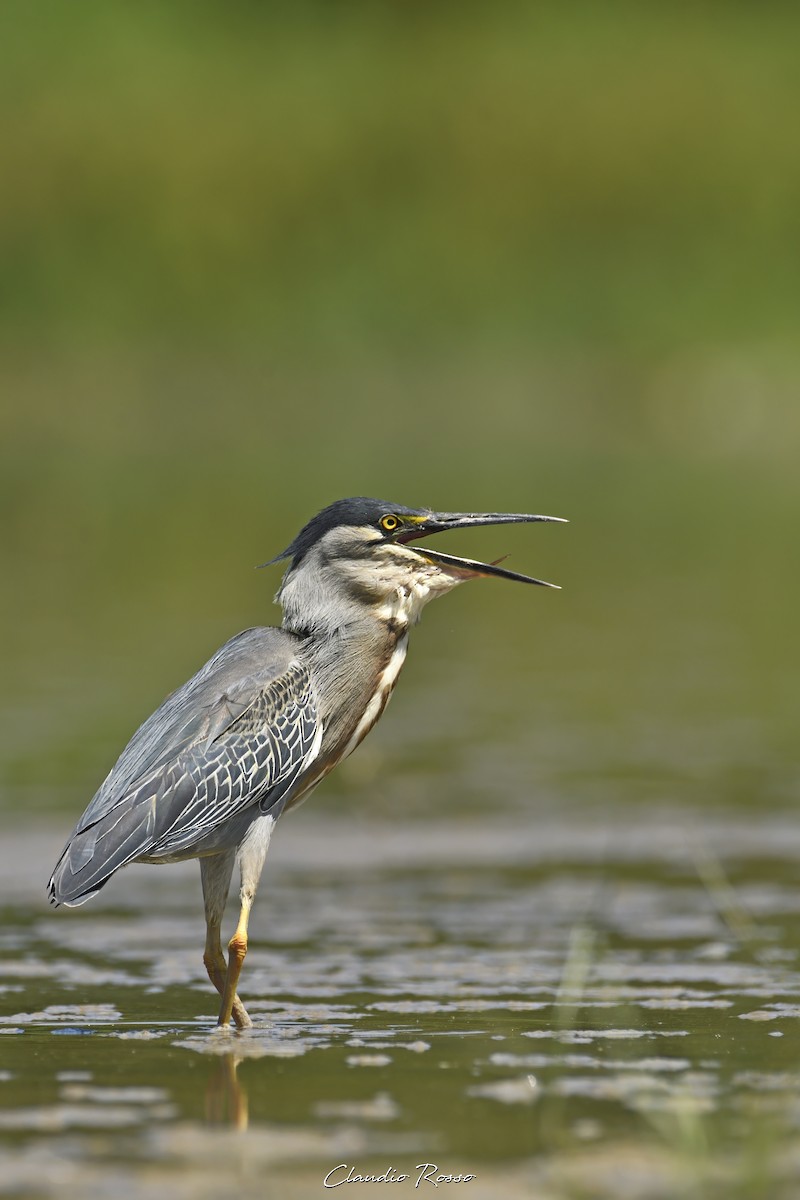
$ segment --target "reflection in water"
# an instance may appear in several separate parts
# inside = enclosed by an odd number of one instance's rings
[[[205,1118],[209,1125],[229,1125],[242,1131],[248,1127],[248,1100],[247,1093],[240,1081],[237,1074],[242,1058],[232,1052],[219,1055],[208,1078],[205,1093]]]
[[[598,1175],[625,1160],[635,1194],[686,1194],[670,1184],[690,1128],[693,1144],[726,1147],[746,1123],[753,1153],[765,1119],[792,1138],[800,1127],[797,1073],[787,1067],[786,1049],[800,1015],[796,871],[798,833],[794,820],[694,817],[689,840],[682,810],[629,817],[609,810],[563,821],[426,824],[424,835],[410,823],[371,827],[320,821],[286,832],[250,947],[247,1002],[255,1023],[245,1036],[208,1027],[208,982],[198,957],[186,948],[185,925],[195,920],[196,881],[175,872],[132,871],[117,892],[116,906],[80,910],[69,926],[18,902],[13,876],[0,873],[0,899],[7,916],[0,933],[0,1151],[4,1176],[23,1194],[57,1194],[40,1181],[42,1157],[64,1163],[58,1140],[69,1134],[75,1166],[69,1197],[100,1193],[99,1177],[88,1178],[98,1152],[132,1162],[127,1197],[145,1200],[160,1163],[185,1173],[185,1188],[175,1200],[218,1200],[236,1171],[237,1194],[262,1198],[267,1173],[282,1197],[317,1195],[326,1172],[344,1161],[365,1173],[435,1161],[448,1172],[476,1172],[475,1196],[569,1195],[552,1174],[555,1162],[575,1194],[618,1196],[617,1184]],[[51,847],[30,837],[13,855],[45,870]],[[632,1153],[661,1137],[663,1160]],[[160,887],[158,908],[144,904],[143,888]],[[174,1194],[165,1174],[161,1194]],[[247,1059],[246,1089],[238,1077]]]

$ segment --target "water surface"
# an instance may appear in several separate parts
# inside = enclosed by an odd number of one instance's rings
[[[362,1174],[407,1173],[397,1187],[413,1189],[417,1164],[434,1163],[442,1174],[473,1173],[469,1195],[584,1195],[673,1195],[678,1178],[702,1178],[722,1195],[757,1178],[779,1129],[783,1149],[800,1121],[795,1047],[800,1003],[795,868],[800,834],[788,818],[701,821],[666,809],[632,825],[623,810],[577,820],[427,822],[342,824],[308,806],[280,828],[255,916],[242,986],[255,1026],[242,1035],[220,1035],[213,1027],[214,1000],[201,963],[202,921],[196,866],[129,869],[95,906],[51,915],[40,904],[27,873],[43,875],[57,845],[49,828],[12,832],[3,884],[1,1089],[2,1191],[7,1194],[151,1196],[164,1189],[186,1196],[322,1194],[325,1174],[343,1163]],[[792,1165],[769,1159],[777,1178]]]

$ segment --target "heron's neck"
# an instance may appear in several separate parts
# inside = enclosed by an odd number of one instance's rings
[[[276,598],[283,608],[283,628],[302,637],[310,637],[321,644],[347,630],[356,630],[359,634],[379,630],[396,639],[419,620],[423,607],[437,594],[454,586],[459,581],[446,579],[446,586],[435,588],[425,574],[405,579],[395,587],[379,593],[359,588],[356,582],[325,573],[299,572],[290,570],[284,578],[281,588]]]
[[[336,623],[328,619],[328,609],[322,611],[323,620],[315,619],[321,614],[305,612],[306,624],[299,628],[292,620],[291,611],[285,608],[283,626],[303,639],[302,656],[308,662],[325,728],[325,745],[332,749],[334,745],[345,746],[345,753],[353,748],[369,730],[383,711],[405,660],[409,622],[402,610],[387,606],[351,606],[344,613],[340,604]]]

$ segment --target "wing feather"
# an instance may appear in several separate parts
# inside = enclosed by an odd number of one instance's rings
[[[224,826],[250,806],[259,804],[263,811],[281,812],[283,799],[305,766],[318,754],[321,732],[312,684],[305,666],[296,657],[296,639],[278,629],[248,630],[225,645],[189,682],[171,696],[138,730],[79,821],[51,877],[49,891],[52,902],[78,905],[98,891],[118,868],[139,857],[153,860],[192,856],[192,849],[219,831],[224,844]]]

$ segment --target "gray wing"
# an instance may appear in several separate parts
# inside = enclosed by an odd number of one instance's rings
[[[101,888],[115,870],[136,858],[190,856],[193,847],[248,806],[259,804],[263,812],[282,809],[282,801],[302,770],[317,755],[322,735],[308,670],[296,657],[296,639],[279,629],[252,629],[230,640],[192,679],[170,696],[136,733],[78,823],[52,875],[48,888],[52,903],[80,904]]]

